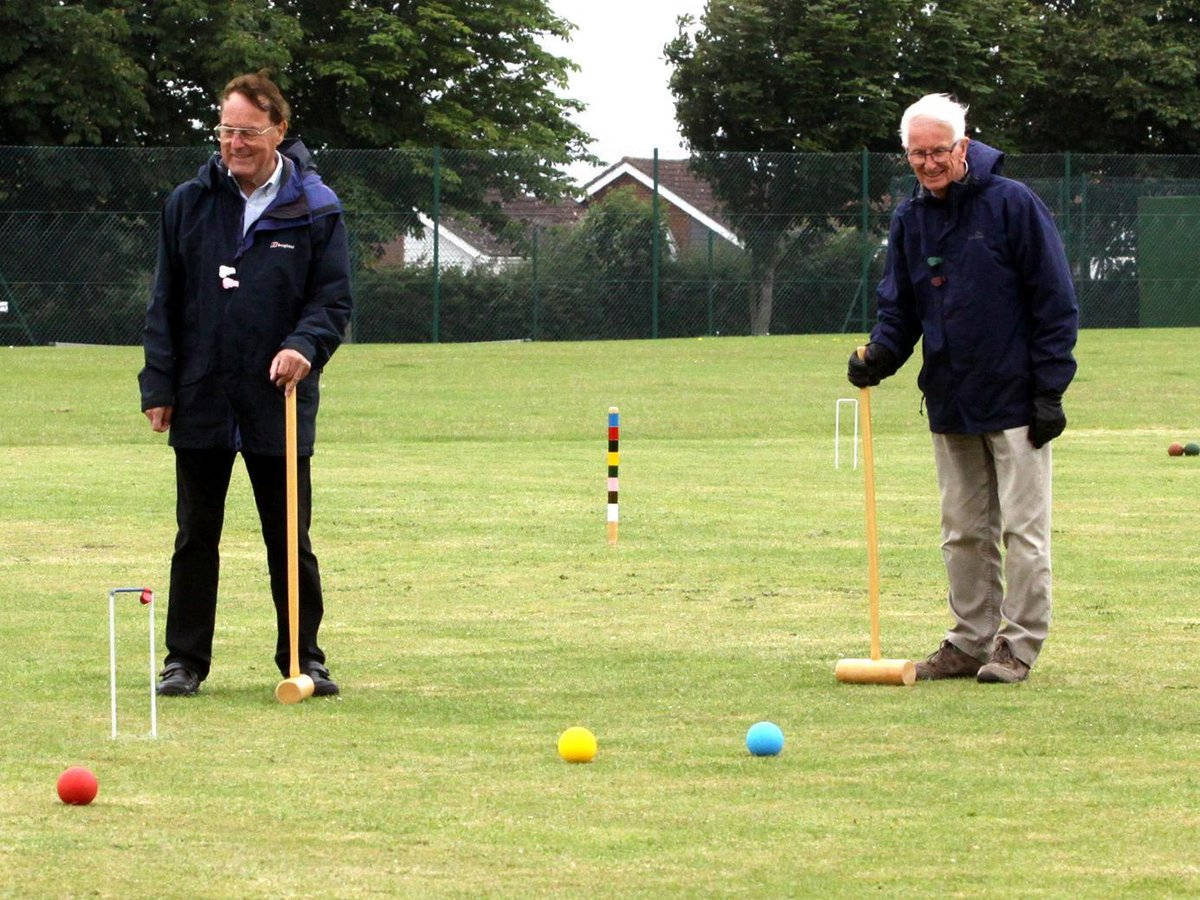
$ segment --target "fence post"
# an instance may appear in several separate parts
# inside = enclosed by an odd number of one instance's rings
[[[1076,242],[1075,251],[1078,257],[1077,262],[1080,274],[1078,280],[1085,280],[1090,281],[1092,277],[1089,264],[1087,244],[1088,243],[1087,230],[1089,221],[1087,212],[1088,204],[1088,191],[1089,179],[1085,176],[1080,179],[1080,188],[1078,194],[1080,201],[1079,213],[1076,218],[1081,236]],[[1076,289],[1078,294],[1079,286],[1077,280]]]
[[[659,266],[660,244],[659,173],[659,155],[657,146],[653,152],[653,174],[652,219],[653,223],[652,246],[651,293],[651,338],[657,338],[659,329]]]
[[[539,326],[540,312],[539,258],[540,242],[540,228],[535,223],[532,234],[532,311],[531,334],[532,340],[536,341],[540,339],[540,330]]]
[[[431,335],[431,342],[436,343],[440,342],[440,311],[441,299],[440,266],[440,203],[441,183],[440,174],[441,158],[440,147],[433,147],[433,283]]]
[[[359,298],[358,283],[358,274],[361,257],[357,241],[351,240],[349,244],[350,270],[350,287],[351,297]],[[358,329],[360,302],[353,302],[348,323],[343,338],[348,343],[355,342]],[[353,234],[353,224],[346,227],[349,233]]]
[[[715,283],[714,260],[714,231],[710,228],[707,233],[707,333],[710,337],[714,335],[714,297]]]
[[[1062,208],[1062,238],[1063,246],[1067,248],[1067,261],[1074,269],[1075,259],[1075,237],[1070,219],[1070,149],[1062,154],[1062,189],[1058,194]]]
[[[869,230],[870,223],[869,168],[869,151],[864,147],[861,151],[861,188],[860,201],[861,207],[860,224],[862,245],[860,265],[861,321],[861,330],[869,331],[869,287],[871,252]]]

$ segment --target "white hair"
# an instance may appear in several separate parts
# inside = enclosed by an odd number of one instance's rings
[[[926,94],[907,108],[902,116],[899,129],[902,146],[908,148],[910,125],[916,119],[926,119],[946,125],[952,130],[952,140],[957,141],[965,137],[967,106],[956,102],[948,93]]]

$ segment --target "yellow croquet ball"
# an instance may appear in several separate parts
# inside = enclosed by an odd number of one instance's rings
[[[567,728],[559,737],[557,747],[559,755],[566,761],[574,763],[584,763],[592,761],[597,751],[597,742],[593,733],[586,728],[579,726]]]

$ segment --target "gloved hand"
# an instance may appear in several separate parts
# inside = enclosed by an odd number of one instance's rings
[[[1030,441],[1035,448],[1039,448],[1060,435],[1066,427],[1067,420],[1061,404],[1061,395],[1056,393],[1045,393],[1034,396],[1033,405],[1033,417],[1028,429]]]
[[[878,385],[881,380],[895,373],[898,368],[898,362],[894,353],[884,345],[873,342],[866,345],[865,359],[859,359],[857,350],[850,355],[847,374],[849,381],[857,387],[862,388]]]

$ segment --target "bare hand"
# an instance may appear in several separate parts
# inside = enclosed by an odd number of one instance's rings
[[[150,423],[153,431],[159,433],[168,431],[170,427],[173,410],[171,406],[148,408],[144,412]]]
[[[293,349],[283,349],[276,354],[270,366],[269,377],[277,386],[284,389],[285,396],[291,394],[297,384],[307,376],[311,369],[311,364],[303,355]]]

